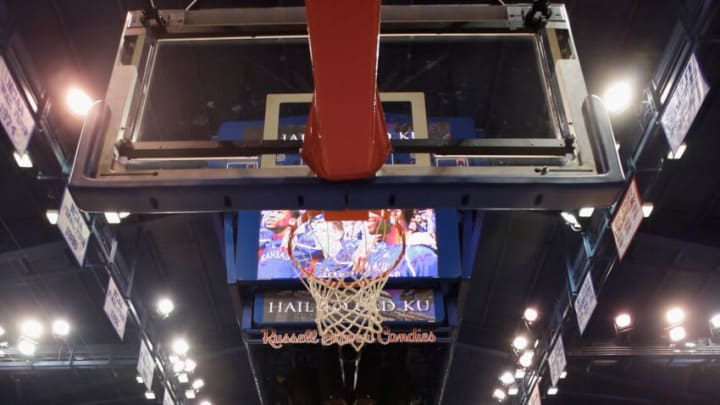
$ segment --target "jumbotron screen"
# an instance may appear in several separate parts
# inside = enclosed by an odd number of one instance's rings
[[[293,253],[298,262],[319,277],[332,277],[334,272],[344,270],[357,264],[362,255],[363,266],[372,266],[369,270],[375,272],[384,272],[396,262],[402,250],[402,239],[397,225],[391,225],[389,218],[404,229],[406,244],[405,253],[389,277],[398,278],[429,278],[438,277],[438,257],[436,212],[431,209],[394,209],[384,216],[371,212],[367,221],[337,221],[325,222],[321,215],[314,218],[310,225],[297,228],[293,241]],[[303,210],[269,210],[260,212],[260,228],[258,242],[257,280],[298,278],[302,274],[290,257],[288,247],[291,226],[304,214]]]

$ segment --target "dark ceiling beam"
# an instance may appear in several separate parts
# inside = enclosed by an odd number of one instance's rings
[[[101,345],[73,345],[47,344],[38,346],[35,355],[31,357],[22,356],[14,346],[2,350],[6,353],[0,360],[0,373],[5,372],[32,371],[55,369],[61,370],[68,369],[87,369],[128,367],[137,365],[137,346],[125,344]]]
[[[586,357],[594,359],[606,359],[636,357],[648,357],[679,358],[703,360],[720,359],[720,345],[713,344],[709,345],[702,345],[698,344],[692,348],[684,348],[680,349],[664,345],[642,346],[623,346],[608,344],[589,344],[582,346],[578,346],[568,349],[567,353],[568,357]]]

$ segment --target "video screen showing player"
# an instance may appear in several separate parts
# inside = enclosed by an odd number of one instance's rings
[[[317,277],[343,278],[359,271],[381,274],[388,270],[396,261],[402,249],[402,237],[394,223],[405,229],[406,245],[404,257],[389,277],[438,277],[438,267],[436,221],[434,209],[396,209],[383,216],[376,212],[370,212],[368,221],[325,221],[321,214],[296,228],[293,253],[306,272],[312,270]],[[262,211],[258,256],[258,279],[284,279],[300,277],[301,271],[294,266],[287,251],[290,228],[304,211]]]

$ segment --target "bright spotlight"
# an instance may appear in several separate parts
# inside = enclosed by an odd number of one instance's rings
[[[105,212],[104,214],[106,221],[110,224],[117,224],[121,223],[120,213],[116,212]]]
[[[676,152],[674,152],[670,150],[667,156],[668,159],[673,160],[677,160],[681,159],[685,152],[687,148],[687,144],[683,143],[678,148]]]
[[[144,382],[143,378],[139,375],[137,375],[136,378],[136,382],[140,384],[143,384]]]
[[[175,307],[173,302],[170,298],[166,297],[162,297],[157,301],[156,308],[157,313],[164,318],[166,318],[173,312]]]
[[[74,114],[80,116],[86,116],[93,102],[91,98],[82,90],[78,88],[74,87],[67,91],[65,100],[70,111]]]
[[[189,377],[187,373],[182,373],[178,375],[178,382],[181,383],[185,384],[186,383],[189,381]]]
[[[521,335],[514,338],[512,342],[512,346],[518,351],[521,351],[527,348],[528,344],[529,343],[527,338],[526,337]]]
[[[560,375],[559,378],[560,379],[565,379],[567,376],[567,371],[565,370],[563,370]]]
[[[509,385],[513,383],[515,379],[514,378],[513,374],[511,372],[507,371],[502,374],[499,378],[503,385]]]
[[[34,319],[27,319],[22,322],[21,327],[21,331],[22,335],[35,340],[41,337],[43,333],[43,325],[38,321]]]
[[[687,336],[685,328],[681,326],[677,326],[670,329],[669,334],[671,341],[676,342],[682,341]]]
[[[652,214],[654,207],[653,203],[652,203],[647,202],[642,204],[642,210],[644,219],[645,218],[647,218]]]
[[[534,353],[532,350],[528,350],[524,352],[523,352],[518,361],[520,365],[524,368],[529,368],[532,364],[534,357]]]
[[[182,372],[184,369],[184,363],[181,361],[177,361],[179,362],[172,363],[172,366],[173,372],[177,374]]]
[[[33,163],[28,153],[20,154],[17,152],[13,152],[13,155],[17,165],[21,168],[31,168],[33,167]]]
[[[205,400],[199,403],[201,404],[198,405],[211,405],[213,404],[209,401]]]
[[[145,398],[149,400],[154,400],[156,397],[155,393],[152,391],[146,391],[145,394]]]
[[[184,371],[191,373],[196,369],[197,365],[195,361],[189,358],[185,360],[184,365]]]
[[[168,356],[168,359],[171,364],[173,364],[177,363],[181,361],[179,357],[177,355],[173,354],[172,354]]]
[[[185,391],[185,397],[188,399],[194,399],[196,396],[195,390],[189,389]]]
[[[631,316],[627,313],[621,313],[615,317],[614,324],[615,330],[618,334],[626,332],[632,329],[632,320]]]
[[[525,370],[522,368],[517,368],[514,375],[515,379],[521,380],[525,378]]]
[[[6,332],[4,328],[1,325],[0,327],[0,337],[4,336]]]
[[[685,313],[680,307],[674,307],[666,312],[665,317],[668,324],[672,325],[676,325],[683,322],[685,319]]]
[[[582,230],[582,226],[575,215],[571,213],[562,211],[564,212],[559,213],[565,222],[571,229],[572,230],[576,232],[580,232]]]
[[[505,391],[499,388],[496,388],[493,392],[492,397],[498,400],[499,401],[504,401],[506,397],[506,395]]]
[[[195,379],[192,384],[192,388],[196,390],[199,390],[204,387],[205,382],[201,379]]]
[[[189,350],[189,346],[187,342],[184,338],[178,338],[174,340],[172,344],[172,348],[173,352],[180,356],[185,356]]]
[[[711,317],[709,321],[712,328],[716,329],[720,329],[720,313],[716,313]],[[1,337],[1,333],[0,335]]]
[[[538,318],[539,315],[537,310],[535,308],[529,307],[527,308],[526,308],[523,315],[523,319],[530,323],[535,322]]]
[[[578,216],[584,218],[588,218],[592,216],[594,212],[594,207],[583,207],[579,209]]]
[[[59,211],[55,209],[51,209],[46,211],[46,217],[48,221],[51,225],[56,225],[59,217]]]
[[[557,394],[558,392],[558,388],[556,387],[549,387],[547,391],[547,393],[549,396],[553,396]]]
[[[507,394],[510,396],[515,396],[517,395],[519,391],[517,386],[513,386],[508,389]]]
[[[29,339],[25,338],[21,338],[18,343],[18,350],[22,355],[27,356],[33,356],[35,353],[37,348],[37,344],[33,341]]]
[[[53,336],[63,338],[68,336],[70,332],[70,324],[66,320],[62,319],[58,319],[53,322],[51,328]]]
[[[603,96],[603,101],[607,110],[612,113],[619,113],[627,109],[631,104],[633,97],[633,90],[631,84],[625,81],[614,82],[609,88],[608,86]]]

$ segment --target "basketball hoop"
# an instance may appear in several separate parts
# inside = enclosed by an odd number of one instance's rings
[[[291,226],[288,241],[289,256],[300,273],[300,279],[316,303],[316,324],[323,344],[351,345],[357,352],[367,343],[372,343],[382,330],[383,317],[378,307],[380,295],[389,277],[404,258],[406,243],[405,230],[401,216],[395,215],[399,210],[363,211],[363,220],[354,212],[307,211]]]

